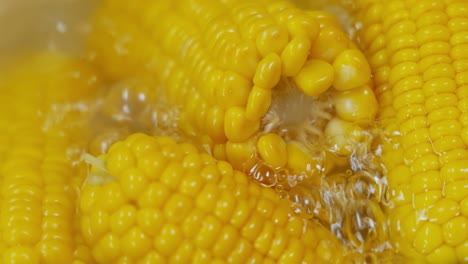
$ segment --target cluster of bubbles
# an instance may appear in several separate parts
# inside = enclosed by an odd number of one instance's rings
[[[110,87],[105,95],[100,98],[96,104],[96,110],[90,122],[91,134],[92,139],[89,144],[89,153],[93,155],[98,155],[106,152],[109,147],[115,142],[123,139],[133,133],[140,132],[155,135],[166,135],[178,138],[177,129],[178,109],[173,107],[168,107],[165,103],[161,94],[157,94],[159,90],[156,84],[152,85],[137,79],[129,79],[115,84]]]

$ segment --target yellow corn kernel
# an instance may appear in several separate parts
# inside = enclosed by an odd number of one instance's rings
[[[332,261],[333,257],[334,259],[335,245],[332,244],[325,240],[323,240],[319,242],[319,243],[316,250],[317,250],[318,255],[322,262],[323,261]]]
[[[162,228],[160,234],[154,238],[154,248],[159,252],[166,257],[174,253],[178,246],[182,242],[183,236],[182,232],[179,226],[170,223],[166,223]]]
[[[300,70],[302,68],[308,57],[311,44],[310,40],[306,38],[301,36],[302,37],[295,37],[288,43],[284,49],[281,54],[282,66],[282,71],[283,75],[288,76],[295,76]]]
[[[148,183],[144,174],[141,170],[129,168],[123,172],[120,180],[124,183],[122,186],[122,190],[125,196],[132,199],[137,199],[143,190],[144,190]]]
[[[181,195],[175,194],[168,200],[164,208],[165,216],[166,219],[172,222],[177,223],[179,222],[181,218],[185,218],[190,211],[188,210],[193,207],[193,201],[188,197],[184,195]]]
[[[216,243],[213,248],[213,255],[220,258],[227,258],[229,254],[234,248],[235,244],[239,238],[239,234],[237,230],[233,227],[231,226],[224,226]]]
[[[281,229],[276,229],[275,234],[271,243],[270,249],[268,252],[268,256],[274,259],[276,259],[280,256],[281,256],[285,248],[289,242],[289,238],[286,234],[286,231]]]
[[[291,240],[288,246],[285,250],[282,256],[279,260],[279,263],[296,263],[297,261],[301,261],[304,257],[305,250],[304,249],[302,245],[298,240],[294,239],[292,240]]]
[[[17,246],[15,247],[11,247],[5,251],[3,252],[2,261],[5,263],[38,263],[39,261],[39,257],[37,253],[31,248],[29,247],[25,247]]]
[[[266,114],[270,108],[272,97],[271,91],[255,86],[254,86],[250,93],[245,111],[246,117],[250,120],[258,120]]]
[[[284,167],[288,161],[287,146],[286,142],[282,138],[276,134],[269,133],[271,134],[262,135],[258,140],[257,145],[258,152],[263,160],[273,167]]]
[[[136,220],[136,208],[133,206],[124,206],[120,208],[109,217],[111,217],[110,222],[111,230],[119,235],[124,233],[126,231],[132,226],[133,226]]]
[[[320,28],[322,28],[326,26],[333,26],[338,28],[341,26],[339,21],[338,21],[337,17],[329,13],[322,10],[309,10],[308,9],[307,14],[312,17],[315,18],[318,23]]]
[[[321,94],[328,90],[331,86],[334,80],[335,76],[333,66],[326,62],[321,60],[308,60],[304,66],[294,78],[294,80],[298,87],[306,94],[310,96],[316,96]]]
[[[420,61],[419,51],[413,48],[407,48],[409,49],[404,49],[396,51],[391,57],[390,60],[390,65],[395,66],[405,61],[416,62]],[[373,65],[370,61],[371,66],[377,66],[377,63],[373,63]],[[377,56],[381,54],[377,54],[373,56]],[[385,54],[387,53],[385,52],[381,52]],[[384,63],[381,63],[379,66]]]
[[[256,132],[258,131],[260,124],[260,120],[249,120],[246,115],[245,109],[238,107],[231,107],[226,111],[224,124],[224,128],[226,136],[230,141],[235,142],[240,142],[244,141],[250,137]]]
[[[314,236],[308,236],[307,243],[298,238],[307,230],[325,229],[323,227],[292,213],[291,201],[281,199],[274,191],[261,189],[255,182],[250,181],[244,173],[235,170],[226,162],[201,163],[197,166],[182,166],[189,160],[201,159],[207,154],[199,152],[185,143],[172,145],[170,149],[158,143],[159,137],[141,136],[154,148],[146,153],[165,151],[169,164],[179,164],[182,171],[178,179],[164,177],[165,171],[153,172],[160,175],[150,179],[146,176],[149,186],[161,186],[154,189],[153,204],[134,206],[134,199],[140,201],[141,197],[125,197],[124,203],[111,214],[105,211],[102,203],[90,203],[85,211],[80,211],[81,231],[86,234],[86,243],[91,248],[93,260],[99,263],[107,263],[111,261],[130,261],[138,259],[145,263],[151,260],[166,261],[186,261],[185,253],[193,254],[197,261],[204,261],[210,259],[223,262],[230,261],[245,261],[249,259],[263,259],[265,253],[274,261],[303,260],[307,251],[314,252],[319,245],[319,241],[312,241]],[[343,247],[328,230],[311,232],[320,235],[320,239],[328,244],[335,244],[340,258],[344,256]],[[123,177],[118,178],[111,175],[115,179],[107,183],[99,183],[104,187],[108,184],[124,184]],[[117,154],[101,156],[106,166],[111,166],[106,158]],[[98,201],[107,194],[96,192],[95,197]],[[110,152],[127,151],[122,148],[109,148]],[[89,192],[94,183],[87,182],[84,187]],[[158,194],[161,190],[172,190],[167,194]],[[136,165],[144,156],[136,156]],[[134,146],[130,137],[125,143]],[[132,172],[136,168],[126,168]],[[168,181],[177,181],[176,185]],[[135,151],[140,149],[129,147]],[[140,196],[147,195],[143,191]],[[82,198],[89,199],[89,195]]]
[[[319,31],[319,25],[313,17],[306,15],[297,15],[287,20],[287,25],[288,29],[291,34],[292,37],[301,36],[306,36],[311,42],[315,41]]]
[[[181,176],[183,172],[182,168],[181,168],[180,164],[173,163],[169,163],[168,165],[162,173],[160,177],[161,182],[166,184],[170,189],[177,189],[177,188],[180,183]],[[130,197],[132,196],[127,196]]]
[[[249,80],[238,74],[234,72],[226,71],[224,75],[216,94],[217,96],[217,101],[225,110],[233,106],[245,106],[245,102],[246,102],[251,88],[251,84]]]
[[[297,173],[303,173],[312,174],[312,176],[316,180],[318,179],[317,175],[321,173],[323,169],[319,162],[312,157],[308,152],[299,145],[294,143],[288,143],[287,148],[288,158],[287,167],[291,169]]]
[[[466,146],[467,143],[468,145],[468,128],[464,127],[466,128],[463,128],[462,132],[462,136],[461,134],[463,140]]]
[[[95,236],[99,237],[105,234],[109,229],[109,214],[106,212],[102,210],[97,210],[92,212],[91,212],[89,216],[90,218],[90,227],[91,231]]]
[[[212,257],[209,250],[198,249],[195,253],[192,261],[197,264],[208,263],[210,263],[212,260],[213,262]]]
[[[267,27],[257,36],[256,41],[256,46],[260,54],[265,57],[271,53],[281,54],[284,49],[288,43],[288,32],[287,28],[281,25],[272,25]]]
[[[225,111],[219,106],[213,106],[207,110],[207,112],[205,120],[205,131],[206,129],[208,135],[216,142],[222,142],[226,140],[226,137],[224,133],[224,123]]]
[[[260,213],[256,212],[252,212],[249,219],[246,222],[243,227],[241,231],[242,236],[249,240],[250,241],[254,241],[258,236],[262,230],[262,228],[266,220],[265,219]]]
[[[245,263],[247,260],[249,256],[253,254],[252,250],[252,246],[250,242],[249,242],[245,239],[241,238],[234,249],[231,253],[227,260],[228,262],[233,263]]]
[[[282,69],[281,59],[276,53],[270,53],[264,57],[259,63],[253,79],[253,82],[255,86],[265,89],[271,89],[278,84],[281,75]]]
[[[468,182],[468,180],[464,179],[466,180],[462,180],[454,182],[447,183],[444,190],[445,191],[447,192],[446,196],[447,198],[457,200],[455,201],[460,201],[465,198],[468,194],[467,186]]]
[[[255,241],[254,246],[260,253],[265,254],[267,253],[269,248],[270,248],[271,242],[273,238],[274,232],[275,231],[274,224],[271,222],[266,222],[263,227],[261,232],[258,235]]]
[[[114,160],[119,161],[121,160],[126,162],[116,163],[112,163],[115,164],[120,164],[121,167],[109,167],[110,173],[114,175],[120,175],[126,168],[130,168],[134,166],[135,160],[134,154],[130,152],[132,151],[122,144],[120,145],[114,145],[111,147],[115,148],[119,148],[122,150],[117,152],[114,152],[118,154],[119,155],[111,156],[110,155],[109,160],[113,161]]]
[[[438,224],[442,224],[448,221],[452,218],[456,216],[459,211],[459,206],[458,202],[455,201],[450,199],[442,198],[442,199],[433,204],[433,205],[428,211],[428,216],[431,220],[431,221],[436,223]]]
[[[112,260],[116,259],[120,253],[120,245],[118,236],[113,234],[107,234],[98,241],[93,251],[93,256],[96,261],[100,262]]]
[[[219,220],[212,216],[208,216],[203,223],[198,235],[195,239],[195,245],[200,248],[207,249],[212,248],[217,239],[219,234],[220,234],[222,228],[222,224]]]
[[[196,199],[196,203],[197,207],[205,211],[206,212],[210,212],[214,210],[217,201],[220,194],[215,185],[213,184],[209,184],[204,187],[199,194]]]
[[[274,2],[268,3],[267,7],[266,7],[268,12],[272,14],[277,14],[289,8],[295,7],[294,6],[291,2],[287,1],[276,1]]]
[[[225,222],[228,222],[235,209],[235,199],[234,195],[226,193],[222,193],[216,205],[216,207],[214,211],[216,216],[220,219]]]
[[[226,144],[226,153],[227,159],[234,167],[239,168],[247,168],[251,167],[251,163],[254,162],[254,159],[256,151],[256,144],[257,138],[253,137],[248,140],[241,143],[237,143],[228,141]]]
[[[190,261],[194,252],[194,246],[189,242],[182,242],[175,254],[171,256],[171,257],[170,261],[173,263],[186,263]]]
[[[270,218],[273,211],[274,205],[266,196],[265,199],[260,199],[258,202],[257,207],[257,211],[259,211],[264,217],[269,218]],[[266,192],[265,195],[267,196]]]
[[[344,120],[358,123],[363,124],[367,124],[373,120],[377,112],[378,105],[375,99],[373,92],[369,86],[364,86],[348,91],[335,93],[335,99],[336,109],[338,116]]]
[[[237,48],[232,55],[233,55],[233,59],[230,64],[233,70],[237,72],[247,78],[252,79],[259,61],[258,55],[256,47],[254,43],[249,41],[239,44]]]
[[[371,73],[369,65],[366,59],[363,54],[359,51],[355,49],[350,49],[342,52],[335,58],[333,62],[333,66],[335,71],[335,77],[333,81],[333,86],[336,90],[343,91],[349,90],[355,88],[365,85],[370,79]]]
[[[296,218],[294,219],[290,219],[286,226],[286,229],[289,233],[290,234],[295,237],[300,237],[303,233],[303,232],[306,222],[302,221],[302,219]]]
[[[179,191],[182,193],[191,197],[195,197],[196,194],[201,190],[202,186],[202,182],[200,178],[194,174],[189,174],[183,179],[181,181],[179,185]]]
[[[133,227],[127,231],[121,238],[122,239],[121,246],[122,253],[126,256],[128,256],[131,258],[138,258],[145,255],[150,249],[152,245],[151,239],[138,227]]]
[[[260,29],[266,24],[271,24],[273,19],[272,17],[268,16],[267,10],[258,6],[249,3],[245,3],[234,7],[236,10],[234,17],[235,21],[241,25],[243,31],[250,39],[256,36],[259,29]]]
[[[150,183],[148,187],[144,190],[138,198],[138,205],[142,207],[147,207],[158,206],[165,202],[168,198],[170,194],[170,188],[158,182],[152,182],[154,183]]]
[[[444,237],[444,241],[448,244],[454,246],[459,245],[465,242],[468,238],[468,220],[466,216],[457,216],[452,218],[448,221],[445,221],[444,226],[443,224],[442,229]]]
[[[442,244],[443,238],[441,227],[439,225],[428,223],[422,226],[418,231],[415,236],[415,248],[420,252],[424,254],[430,252],[438,246]]]
[[[438,263],[442,262],[455,263],[457,262],[457,258],[455,250],[451,247],[446,245],[442,245],[442,246],[434,250],[432,253],[428,254],[427,259],[428,263]]]
[[[465,241],[465,242],[460,245],[456,247],[456,252],[458,260],[459,259],[466,260],[468,257],[467,248],[468,250],[468,242]]]
[[[137,213],[137,220],[138,226],[142,229],[145,234],[153,236],[157,234],[160,230],[162,227],[164,223],[164,219],[161,211],[157,209],[151,208],[141,208]]]
[[[146,153],[145,155],[140,158],[138,166],[142,171],[149,179],[153,179],[158,175],[153,172],[157,171],[160,171],[164,170],[164,169],[167,164],[167,160],[162,153]]]
[[[310,55],[314,58],[322,59],[330,63],[332,63],[334,60],[340,53],[349,48],[350,41],[338,27],[330,26],[324,26],[320,31],[318,36],[315,41],[312,45]]]
[[[342,155],[350,155],[356,147],[356,144],[360,142],[363,136],[362,128],[357,125],[353,123],[348,122],[335,118],[330,121],[327,125],[325,132],[325,137],[327,138],[328,144],[331,144],[331,149]]]

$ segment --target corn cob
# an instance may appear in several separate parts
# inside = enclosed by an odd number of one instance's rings
[[[9,111],[2,112],[2,122],[7,120],[9,126],[0,130],[1,136],[6,138],[6,145],[2,146],[2,158],[0,165],[0,263],[71,263],[75,260],[85,262],[89,260],[86,247],[80,241],[75,205],[77,198],[77,191],[86,174],[82,166],[75,166],[74,162],[78,162],[85,141],[84,132],[86,111],[73,109],[74,104],[96,95],[97,81],[92,68],[83,62],[71,59],[59,54],[46,53],[31,56],[17,64],[0,81],[0,88],[3,100]]]
[[[412,260],[430,263],[468,263],[468,143],[467,139],[468,123],[467,93],[468,89],[468,5],[467,1],[435,0],[383,1],[377,0],[363,1],[357,0],[354,4],[354,19],[359,25],[357,37],[370,63],[375,84],[375,91],[380,107],[378,117],[388,137],[383,144],[383,161],[387,169],[390,188],[391,204],[388,209],[391,242],[397,251]]]
[[[98,158],[89,155],[85,158],[93,166],[80,195],[81,230],[86,241],[91,248],[94,259],[99,263],[304,263],[343,263],[345,249],[329,230],[318,224],[294,214],[291,201],[280,198],[272,189],[262,187],[248,178],[244,173],[234,170],[230,164],[224,161],[217,161],[210,155],[187,143],[178,143],[170,137],[154,137],[137,133],[112,145],[107,153]]]
[[[245,172],[260,171],[262,166],[287,174],[303,174],[317,182],[334,165],[330,160],[318,159],[311,154],[323,150],[316,146],[324,134],[329,140],[330,151],[348,155],[352,152],[347,141],[360,141],[363,126],[367,126],[373,119],[377,108],[370,82],[370,69],[363,55],[343,33],[338,23],[332,16],[320,11],[307,11],[299,9],[285,1],[227,1],[188,0],[184,1],[141,1],[131,7],[124,1],[106,1],[98,12],[89,44],[92,58],[103,70],[111,81],[151,75],[157,80],[160,97],[167,101],[168,107],[179,107],[178,125],[189,139],[206,148],[217,158],[229,161],[235,168]],[[261,182],[270,185],[278,180],[263,175]]]

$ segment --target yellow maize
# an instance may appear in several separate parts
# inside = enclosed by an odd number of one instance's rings
[[[86,111],[83,112],[73,104],[94,97],[99,87],[93,68],[83,62],[57,54],[48,53],[30,56],[0,78],[1,99],[2,103],[1,122],[8,121],[8,126],[1,126],[1,138],[7,138],[2,144],[0,174],[0,263],[70,263],[77,261],[90,262],[90,255],[80,237],[75,204],[77,200],[77,191],[86,176],[83,165],[72,165],[78,162],[86,141],[84,130]]]
[[[88,155],[85,159],[93,165],[86,183],[82,188],[79,203],[81,231],[97,263],[310,263],[342,263],[346,260],[344,247],[332,233],[324,227],[294,213],[291,201],[282,199],[271,188],[263,188],[257,183],[252,181],[243,173],[234,169],[228,162],[215,160],[212,156],[187,143],[178,143],[170,137],[154,137],[137,133],[112,145],[107,153],[98,158]]]
[[[141,1],[129,8],[127,1],[105,1],[97,13],[89,44],[90,56],[112,81],[143,76],[154,76],[160,99],[167,102],[168,107],[179,108],[178,126],[183,130],[185,137],[206,148],[218,158],[227,160],[237,169],[250,173],[254,166],[259,163],[272,169],[290,174],[304,174],[314,182],[320,182],[320,177],[331,169],[333,163],[320,160],[314,168],[291,160],[297,155],[290,155],[284,146],[290,143],[303,145],[302,151],[313,148],[325,137],[339,136],[332,126],[325,130],[329,120],[334,117],[342,121],[365,127],[373,121],[377,108],[373,92],[369,65],[364,56],[349,39],[332,16],[324,12],[303,10],[286,1],[269,0],[261,1],[238,1],[185,0],[176,2],[162,1]],[[333,152],[346,148],[345,141],[336,140],[335,144],[343,144],[328,151]],[[269,134],[277,134],[273,141]]]
[[[90,57],[103,71],[110,82],[120,82],[103,100],[105,105],[90,123],[106,122],[88,131],[84,129],[89,109],[74,107],[75,102],[97,96],[96,78],[92,69],[78,61],[49,54],[37,56],[0,78],[0,211],[0,263],[127,263],[194,262],[339,263],[348,261],[344,247],[327,228],[332,228],[347,245],[358,246],[366,261],[383,262],[380,256],[366,253],[380,249],[389,232],[391,245],[411,262],[436,263],[468,263],[468,4],[462,0],[356,0],[348,7],[357,28],[352,29],[362,54],[341,29],[337,20],[325,12],[300,10],[288,1],[204,0],[159,1],[144,0],[133,2],[106,0],[98,12],[90,42]],[[80,215],[76,215],[77,192],[86,172],[78,158],[87,143],[91,153],[104,153],[114,141],[134,131],[148,130],[148,122],[155,122],[152,133],[178,136],[193,143],[177,143],[174,139],[136,134],[114,145],[100,158],[84,155],[93,167],[80,195]],[[381,172],[374,160],[380,150],[387,175],[390,202],[383,213],[380,205],[386,186],[379,186]],[[248,179],[247,174],[263,184],[287,190],[280,193],[299,204],[281,199],[272,189],[264,189]],[[369,127],[383,128],[382,148],[376,149]],[[306,211],[323,221],[326,227],[305,219],[297,211]],[[319,207],[302,208],[316,201]],[[94,133],[94,139],[88,143],[88,132]],[[378,123],[372,124],[377,111]],[[322,192],[330,196],[324,202]]]
[[[297,187],[302,184],[326,187],[319,190],[310,187],[307,195],[314,196],[313,200],[301,199],[306,211],[327,225],[341,227],[335,230],[344,241],[353,236],[359,250],[385,241],[385,230],[379,207],[367,204],[380,202],[383,192],[372,191],[358,202],[346,202],[346,198],[351,192],[342,195],[343,190],[359,188],[360,180],[346,182],[348,178],[365,178],[367,174],[381,175],[378,167],[371,161],[350,172],[351,156],[360,156],[359,149],[369,149],[372,139],[366,128],[372,125],[377,106],[373,92],[369,66],[364,56],[347,37],[334,17],[324,11],[308,11],[297,8],[287,1],[223,1],[194,0],[171,3],[159,1],[144,1],[129,8],[127,4],[119,1],[106,1],[98,11],[89,43],[89,51],[92,59],[112,81],[155,78],[148,85],[155,88],[158,99],[168,108],[176,108],[180,114],[174,121],[182,132],[181,138],[209,151],[218,159],[224,160],[263,184],[275,188],[293,200]],[[360,227],[352,218],[355,211],[364,211],[359,217],[372,219],[378,223]],[[343,212],[350,224],[343,231],[341,225]],[[359,240],[370,235],[380,241],[375,243],[373,239]],[[157,135],[174,135],[160,129]],[[163,20],[163,25],[153,26],[156,20]],[[327,174],[339,174],[328,178]],[[324,197],[330,192],[333,197]]]
[[[353,17],[361,26],[357,33],[358,41],[370,63],[375,85],[375,92],[380,105],[378,116],[388,137],[383,146],[383,161],[388,171],[389,190],[391,203],[388,209],[390,239],[396,251],[414,261],[418,260],[427,263],[468,263],[468,143],[467,139],[468,123],[467,93],[468,77],[468,2],[453,0],[366,1],[356,0]]]

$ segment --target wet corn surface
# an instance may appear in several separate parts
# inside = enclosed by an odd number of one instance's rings
[[[8,34],[0,40],[0,223],[0,263],[414,263],[468,263],[467,145],[465,124],[466,52],[468,25],[466,1],[317,1],[233,1],[185,0],[171,2],[147,0],[132,4],[122,1],[45,1],[25,0],[0,2],[0,22]],[[385,16],[386,9],[394,11],[395,15]]]

